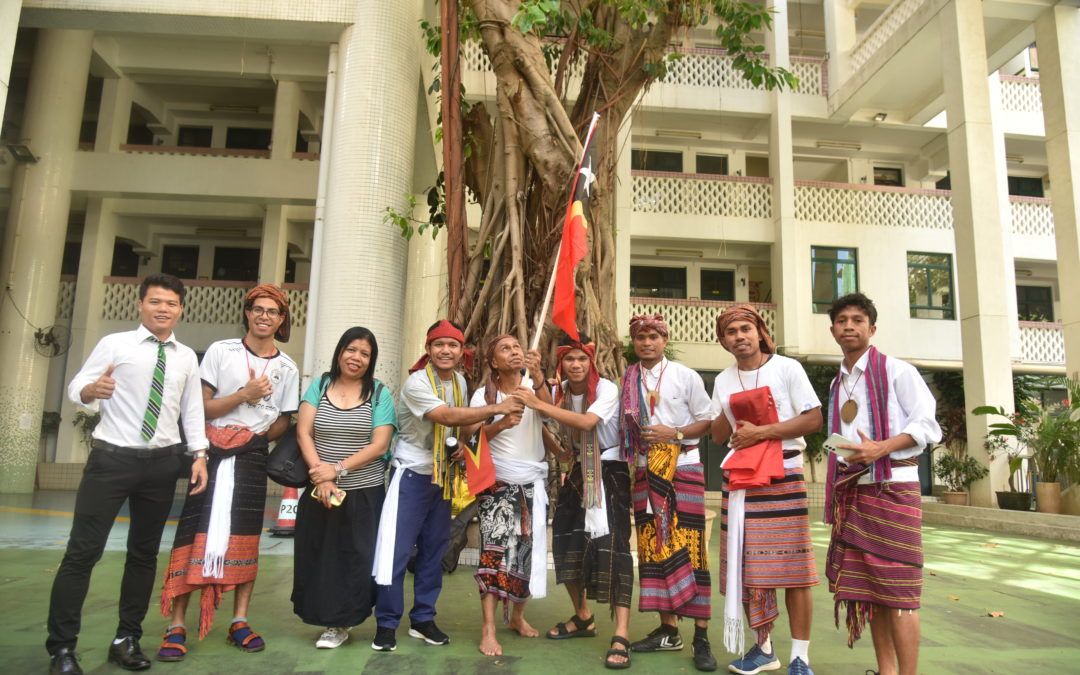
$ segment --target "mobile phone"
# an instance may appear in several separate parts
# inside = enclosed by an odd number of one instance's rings
[[[331,497],[330,502],[331,506],[340,506],[346,497],[346,492],[342,490],[337,490]],[[313,488],[310,492],[312,498],[319,500],[318,492],[317,488]]]
[[[838,447],[840,445],[856,445],[858,444],[840,435],[834,433],[825,440],[823,444],[826,450],[846,459],[856,452],[852,450]]]

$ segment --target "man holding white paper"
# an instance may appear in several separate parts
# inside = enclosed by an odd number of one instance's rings
[[[818,581],[810,535],[806,487],[801,452],[806,446],[803,436],[822,427],[821,404],[802,366],[793,359],[776,354],[766,322],[751,304],[730,306],[717,319],[717,333],[723,347],[735,356],[737,363],[719,374],[714,381],[712,438],[717,443],[729,442],[732,451],[724,461],[724,497],[722,508],[720,587],[725,596],[725,646],[732,653],[742,653],[744,638],[743,607],[757,640],[747,653],[729,665],[729,671],[746,675],[782,667],[770,640],[774,622],[779,615],[776,588],[784,588],[792,641],[788,673],[810,675],[809,646],[812,612],[812,588]]]

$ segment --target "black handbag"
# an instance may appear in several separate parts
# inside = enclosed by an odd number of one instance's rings
[[[269,454],[267,461],[267,474],[275,482],[285,487],[301,488],[309,485],[309,468],[302,455],[296,436],[296,426],[292,425],[276,442],[276,446]]]

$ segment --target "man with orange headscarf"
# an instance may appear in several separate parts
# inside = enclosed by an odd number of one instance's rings
[[[629,665],[628,625],[634,582],[633,561],[630,550],[630,473],[619,444],[619,389],[615,383],[600,376],[595,364],[596,345],[583,335],[578,342],[566,336],[557,350],[557,373],[554,405],[541,401],[526,388],[519,389],[519,395],[530,408],[560,423],[560,446],[573,456],[572,466],[558,494],[552,526],[556,581],[565,585],[576,612],[567,622],[558,624],[546,634],[549,640],[596,636],[595,623],[586,599],[608,603],[617,626],[604,664],[615,669]]]
[[[265,283],[250,290],[243,303],[244,337],[215,341],[207,350],[200,366],[207,437],[210,443],[208,464],[209,486],[205,493],[189,495],[185,501],[164,581],[160,611],[171,619],[157,657],[159,661],[182,661],[187,651],[185,615],[191,593],[201,588],[199,638],[206,637],[224,591],[235,590],[234,617],[228,630],[228,642],[245,652],[261,651],[266,643],[248,624],[246,615],[256,576],[266,494],[266,466],[268,442],[281,436],[288,428],[290,415],[297,410],[299,398],[299,371],[294,361],[276,347],[275,341],[288,342],[291,325],[287,295],[279,287]]]
[[[751,304],[731,306],[717,318],[717,334],[723,346],[737,361],[714,380],[712,437],[716,443],[729,442],[732,451],[721,465],[725,470],[722,510],[720,588],[726,598],[724,642],[729,652],[742,654],[744,639],[743,608],[756,635],[755,645],[744,655],[729,665],[729,671],[745,674],[781,668],[769,637],[778,614],[776,588],[784,588],[792,641],[788,673],[795,675],[812,675],[808,655],[812,612],[811,587],[818,583],[809,525],[806,486],[803,476],[801,451],[807,446],[802,436],[822,428],[821,404],[802,366],[796,360],[777,354],[766,322]]]

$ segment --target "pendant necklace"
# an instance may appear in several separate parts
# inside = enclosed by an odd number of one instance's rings
[[[249,375],[253,375],[254,371],[251,367],[249,356],[249,352],[251,351],[246,342],[246,338],[241,340],[244,347],[245,361],[248,367]],[[261,378],[265,373],[271,360],[273,359],[273,354],[267,358],[259,377]],[[261,400],[258,396],[256,398],[248,400],[247,403],[254,406]],[[265,358],[260,356],[256,354],[260,358]]]
[[[760,375],[760,371],[761,367],[765,364],[769,357],[765,356],[759,364],[756,369],[755,380],[754,385],[754,389],[758,389],[758,383]],[[741,372],[737,367],[736,369],[737,376],[739,380],[740,386],[745,393],[746,389],[741,378]]]
[[[859,408],[858,404],[853,398],[853,393],[864,371],[861,371],[850,389],[845,386],[843,387],[848,398],[841,407],[840,411],[840,415],[843,422],[849,424],[854,421],[858,413]]]
[[[667,363],[665,362],[658,376],[655,389],[649,389],[646,379],[645,374],[652,371],[642,371],[642,385],[646,390],[646,398],[649,404],[650,418],[654,415],[656,407],[660,399],[660,387],[662,379],[667,367]]]

